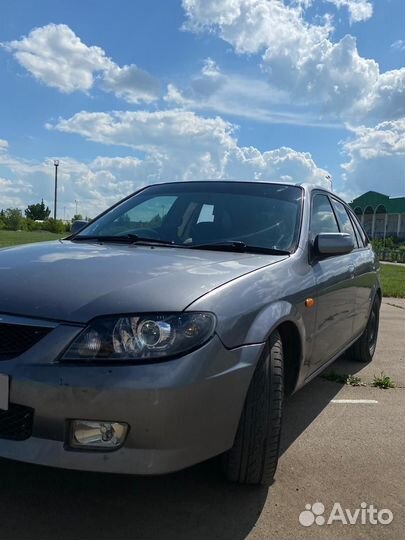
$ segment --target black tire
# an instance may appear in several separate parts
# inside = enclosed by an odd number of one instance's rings
[[[242,484],[271,485],[274,477],[278,462],[283,403],[283,348],[280,335],[276,330],[270,337],[257,366],[251,382],[241,416],[233,447],[224,455],[222,463],[224,472],[228,480]]]
[[[372,307],[367,325],[363,333],[360,337],[350,348],[348,352],[351,359],[357,361],[367,363],[371,361],[374,355],[376,347],[378,335],[379,323],[380,299],[376,294]]]

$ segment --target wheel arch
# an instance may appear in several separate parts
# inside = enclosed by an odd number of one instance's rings
[[[285,373],[285,391],[286,395],[292,394],[300,383],[305,367],[307,333],[303,317],[295,305],[285,300],[273,303],[260,312],[253,322],[247,334],[247,343],[268,342],[272,333],[277,330],[280,334],[283,345]]]
[[[292,394],[297,386],[302,364],[302,349],[301,336],[297,326],[292,321],[286,320],[279,325],[276,329],[279,332],[283,346],[284,366],[284,392],[287,397]]]

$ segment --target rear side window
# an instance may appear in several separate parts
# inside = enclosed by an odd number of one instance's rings
[[[359,239],[360,247],[364,247],[368,245],[369,241],[363,228],[359,222],[358,218],[357,217],[353,212],[349,212],[351,218],[358,235]]]
[[[332,198],[332,204],[336,213],[340,226],[341,232],[346,233],[351,235],[355,247],[359,247],[356,234],[351,221],[344,205],[338,201]]]
[[[311,233],[315,236],[321,233],[332,233],[339,232],[339,228],[331,205],[329,199],[326,195],[316,194],[313,199],[311,218]]]

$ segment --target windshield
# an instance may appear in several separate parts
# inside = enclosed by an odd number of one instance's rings
[[[242,242],[249,246],[287,251],[293,251],[297,245],[300,226],[302,198],[302,189],[298,186],[260,183],[208,181],[210,182],[183,182],[151,186],[120,203],[94,221],[77,235],[76,239],[95,238],[116,238],[134,235],[143,239],[157,240],[184,247],[227,242]]]

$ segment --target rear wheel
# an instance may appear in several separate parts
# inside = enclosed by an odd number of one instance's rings
[[[349,350],[350,359],[366,363],[371,361],[374,355],[376,347],[378,335],[379,323],[380,300],[378,295],[376,295],[372,307],[367,325],[363,333],[357,341],[352,346]]]
[[[283,348],[280,335],[276,330],[271,336],[257,366],[250,385],[242,413],[233,447],[223,456],[223,469],[228,480],[244,484],[253,484],[270,485],[273,480],[278,461],[283,401]]]

